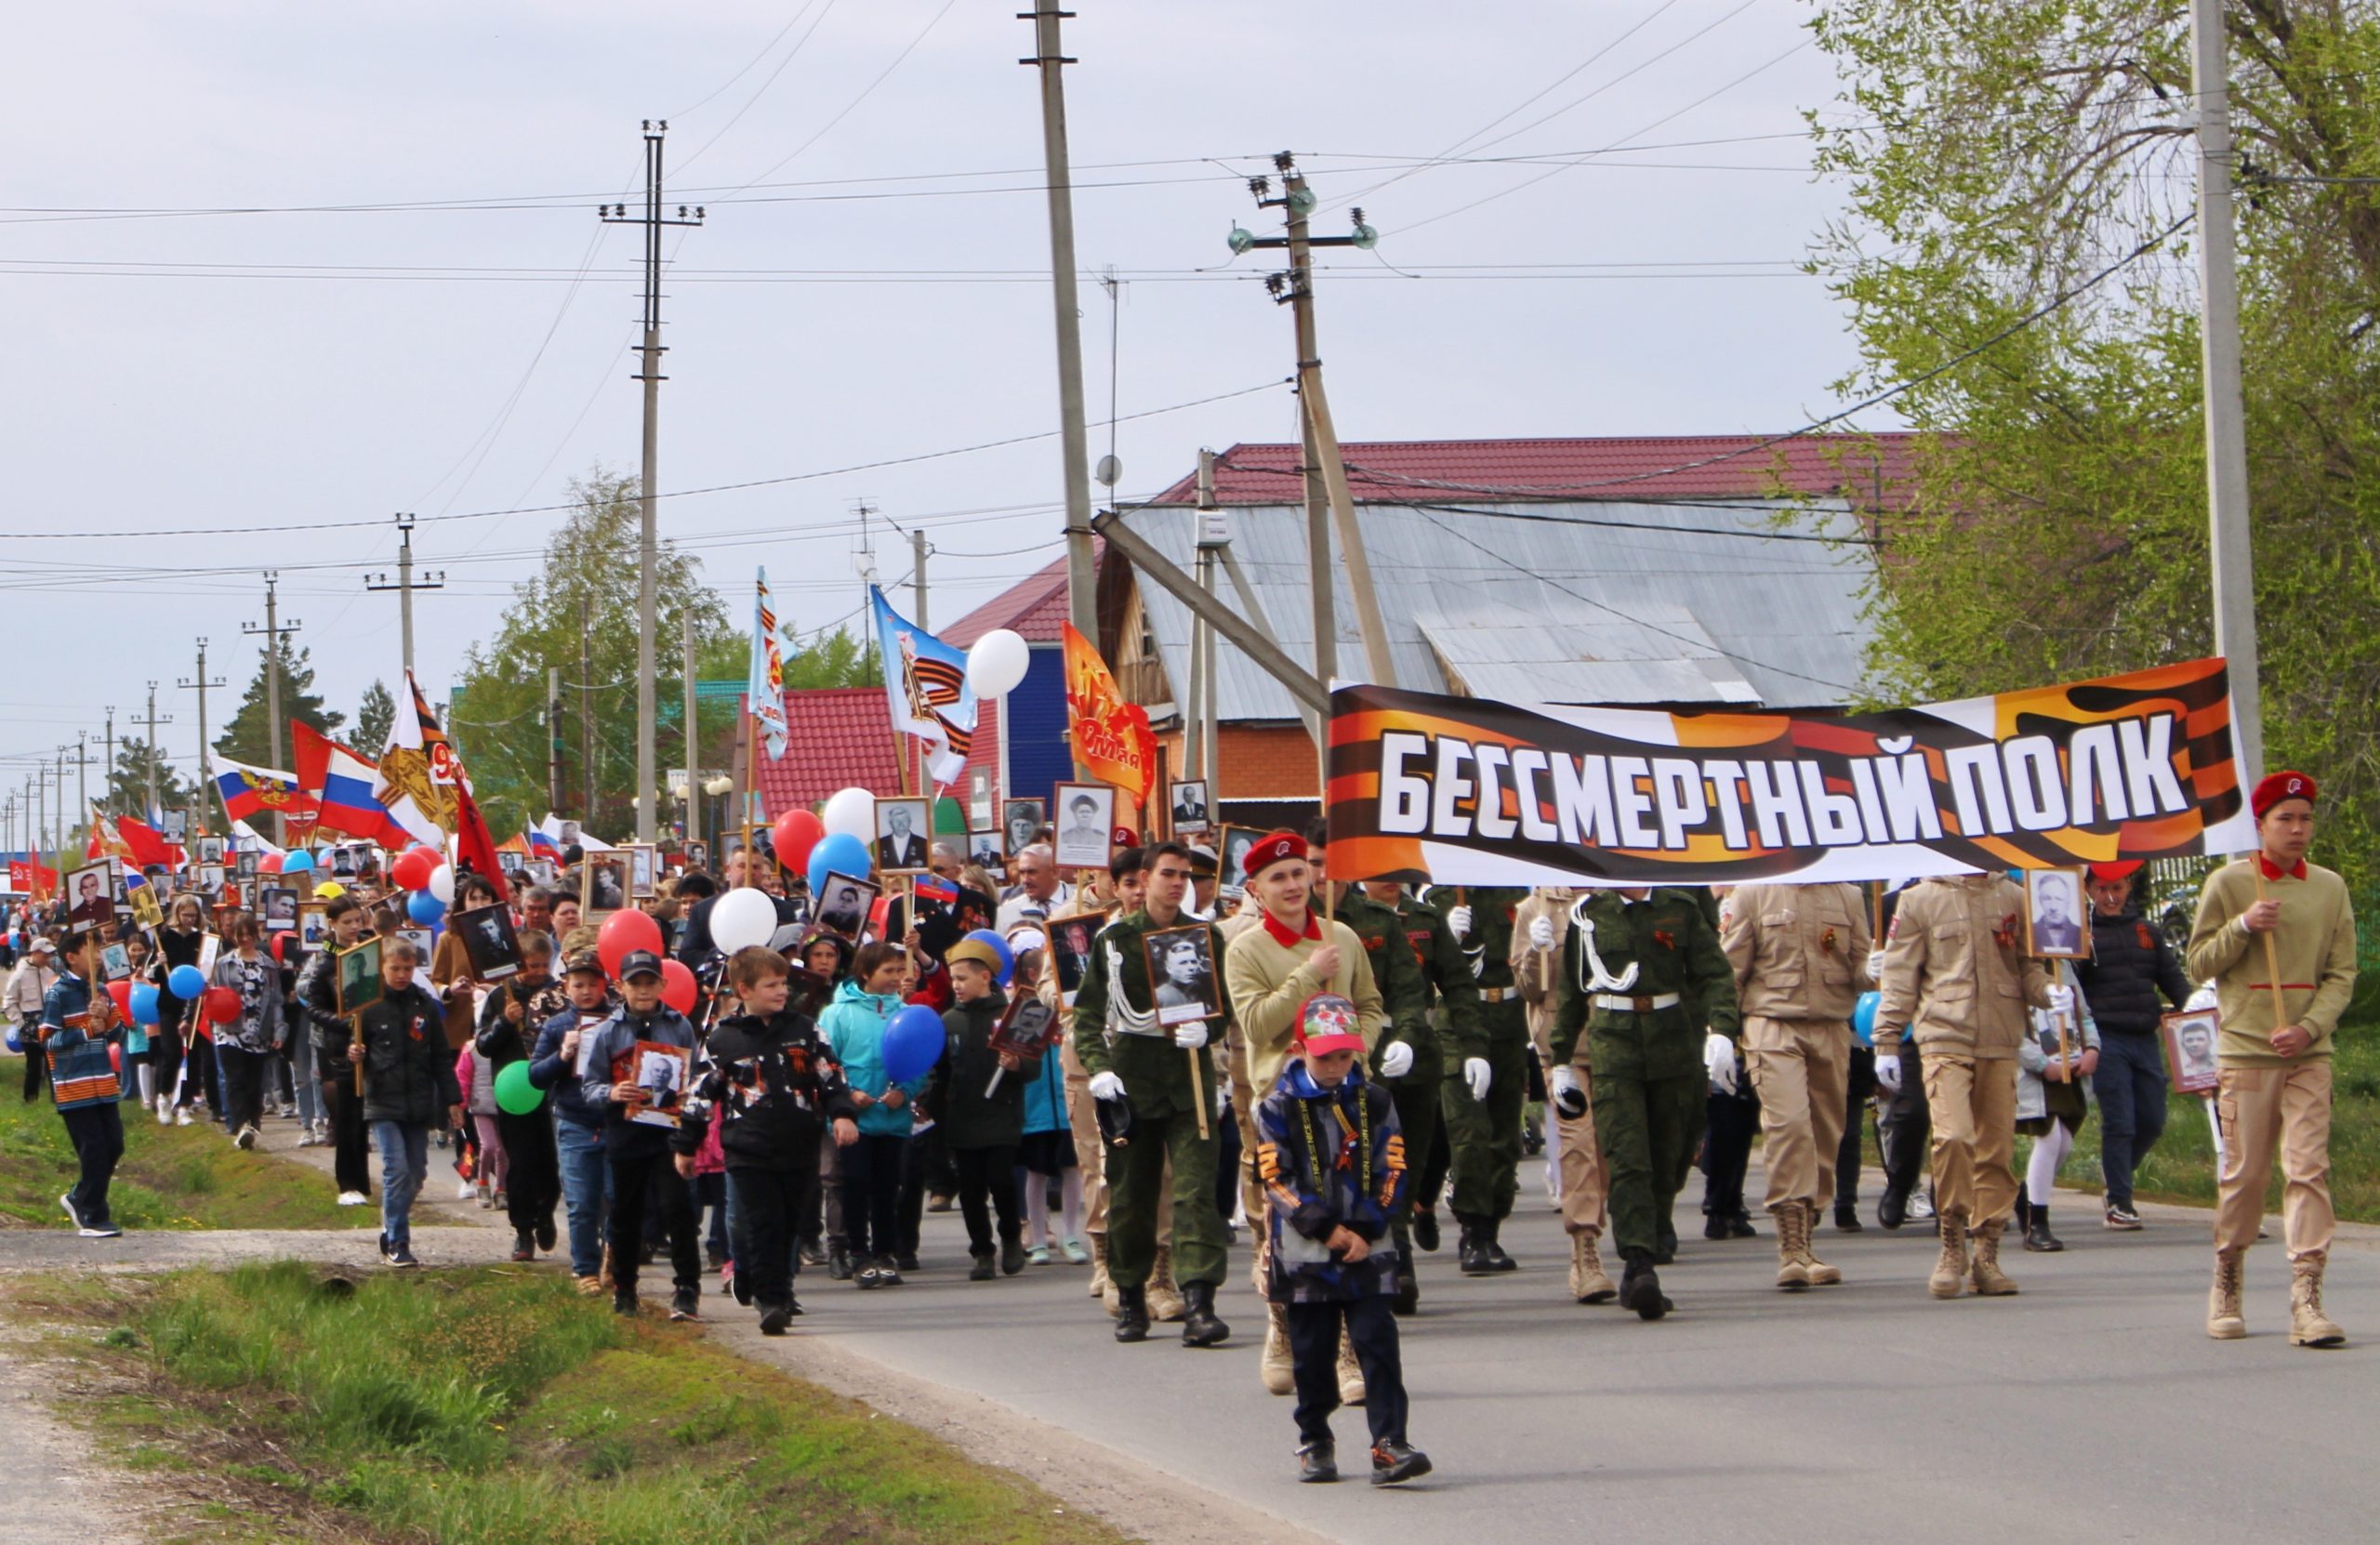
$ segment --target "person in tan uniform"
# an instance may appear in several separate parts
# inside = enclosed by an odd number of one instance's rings
[[[1584,1038],[1580,1039],[1569,1065],[1576,1078],[1576,1096],[1547,1099],[1552,1118],[1551,1158],[1558,1177],[1557,1200],[1572,1249],[1567,1288],[1576,1302],[1596,1304],[1609,1301],[1619,1291],[1600,1261],[1599,1240],[1607,1223],[1607,1190],[1592,1110],[1592,1076]],[[1529,1036],[1548,1072],[1564,936],[1578,892],[1567,887],[1539,887],[1516,905],[1511,937],[1510,968],[1527,1013]]]
[[[1297,1038],[1300,1010],[1308,998],[1328,992],[1355,1004],[1367,1057],[1379,1046],[1388,1018],[1363,944],[1350,926],[1326,916],[1316,905],[1315,874],[1305,839],[1287,830],[1271,833],[1247,851],[1248,892],[1257,903],[1252,922],[1228,937],[1224,957],[1225,984],[1241,1036],[1240,1053],[1231,1059],[1235,1104],[1244,1088],[1270,1091],[1277,1083]],[[1269,1393],[1287,1395],[1295,1390],[1285,1308],[1268,1305],[1268,1327],[1259,1371]],[[1342,1404],[1360,1404],[1364,1397],[1363,1380],[1352,1349],[1342,1335],[1338,1354]],[[1260,1271],[1264,1267],[1265,1235],[1258,1234]],[[1265,1214],[1251,1208],[1250,1220]],[[1253,1101],[1237,1108],[1253,1111]]]
[[[1941,1249],[1927,1287],[1936,1299],[1956,1299],[1966,1281],[1984,1296],[2013,1295],[2018,1288],[2000,1268],[1997,1248],[2017,1190],[2012,1166],[2018,1046],[2030,1030],[2024,1008],[2070,1009],[2071,989],[2052,986],[2039,960],[2020,954],[2023,891],[2002,874],[1929,878],[1906,891],[1887,934],[1873,1036],[1879,1083],[1896,1091],[1907,1076],[1921,1076],[1932,1120],[1931,1164]]]
[[[1812,1237],[1819,1210],[1833,1199],[1836,1157],[1846,1116],[1852,1010],[1870,984],[1866,965],[1871,936],[1860,888],[1847,883],[1756,884],[1736,887],[1723,903],[1721,939],[1735,974],[1743,1023],[1741,1047],[1760,1103],[1768,1211],[1776,1221],[1779,1261],[1775,1284],[1789,1290],[1840,1283],[1841,1272],[1815,1257]]]
[[[2193,980],[2214,979],[2220,1010],[2217,1114],[2225,1143],[2215,1228],[2215,1261],[2206,1332],[2215,1339],[2241,1339],[2247,1334],[2241,1300],[2244,1257],[2258,1233],[2276,1143],[2284,1177],[2281,1221],[2292,1271],[2290,1343],[2322,1349],[2345,1344],[2345,1333],[2323,1311],[2320,1289],[2335,1221],[2329,1187],[2333,1037],[2357,978],[2355,924],[2347,886],[2338,873],[2305,862],[2315,825],[2316,783],[2303,772],[2281,772],[2264,778],[2251,793],[2261,851],[2215,871],[2204,886],[2185,957]]]

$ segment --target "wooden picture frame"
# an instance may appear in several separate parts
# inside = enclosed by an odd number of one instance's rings
[[[1005,855],[1012,859],[1025,848],[1038,841],[1048,824],[1046,801],[1038,798],[1015,798],[1004,801],[1001,823]]]
[[[344,1017],[356,1015],[385,999],[386,987],[381,974],[383,942],[377,935],[366,937],[347,950],[334,952],[331,962],[337,993],[337,1014]]]
[[[1236,894],[1244,891],[1247,883],[1245,865],[1247,853],[1266,834],[1256,827],[1224,825],[1214,833],[1214,849],[1217,858],[1217,884],[1222,891]]]
[[[864,934],[872,915],[875,901],[883,891],[883,886],[866,878],[829,871],[818,894],[812,900],[812,920],[819,927],[856,944]]]
[[[301,899],[297,906],[296,926],[299,947],[302,952],[311,953],[328,949],[331,932],[327,916],[327,901]]]
[[[1112,850],[1119,790],[1104,783],[1061,783],[1055,788],[1055,819],[1052,840],[1055,865],[1060,871],[1085,870],[1105,871]]]
[[[1097,944],[1098,934],[1108,925],[1112,913],[1104,910],[1073,915],[1048,921],[1043,925],[1048,941],[1047,961],[1056,973],[1062,1005],[1071,1009]]]
[[[628,867],[628,896],[631,902],[654,897],[660,871],[660,852],[656,844],[646,843],[621,844],[617,852],[626,857]]]
[[[2082,867],[2067,868],[2040,868],[2025,870],[2025,953],[2037,958],[2079,959],[2090,957],[2091,935]]]
[[[1168,790],[1167,805],[1170,833],[1175,838],[1207,835],[1212,828],[1211,807],[1208,784],[1205,779],[1177,780]]]
[[[598,924],[615,912],[628,909],[633,903],[631,863],[625,850],[615,849],[610,852],[586,854],[581,865],[581,899],[582,921]]]
[[[2215,1008],[2168,1012],[2160,1018],[2161,1037],[2164,1043],[2174,1089],[2186,1094],[2203,1095],[2215,1091],[2220,1076],[2218,1056],[2221,1036],[2220,1013]]]
[[[474,981],[493,983],[512,976],[522,969],[522,951],[509,906],[498,904],[449,915],[447,930],[461,939]]]
[[[931,826],[931,802],[924,797],[879,798],[874,804],[874,833],[869,849],[875,872],[883,878],[929,871],[932,836]]]
[[[1214,955],[1212,932],[1205,922],[1144,932],[1141,942],[1151,991],[1151,1007],[1162,1029],[1218,1018],[1223,1012],[1221,964]]]

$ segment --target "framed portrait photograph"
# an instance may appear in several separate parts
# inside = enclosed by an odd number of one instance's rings
[[[127,945],[119,943],[103,945],[99,953],[100,967],[103,980],[112,982],[128,979],[133,974]]]
[[[559,873],[558,865],[553,859],[542,857],[532,857],[522,865],[522,872],[532,884],[549,889],[556,885]]]
[[[298,902],[296,917],[296,930],[300,949],[310,953],[323,950],[328,946],[331,931],[326,914],[327,902],[308,899]]]
[[[419,960],[426,965],[430,958],[435,946],[435,935],[431,930],[409,925],[398,930],[391,937],[411,944],[415,947]]]
[[[2215,1090],[2219,1081],[2218,1050],[2221,1017],[2216,1010],[2210,1008],[2168,1013],[2161,1017],[2161,1024],[2175,1089],[2187,1094],[2206,1094]]]
[[[185,843],[187,825],[185,812],[176,810],[168,810],[162,812],[158,834],[168,843],[178,846]]]
[[[367,937],[353,946],[334,956],[332,964],[336,971],[337,1012],[342,1016],[351,1016],[380,1002],[386,995],[381,973],[383,941],[377,937]]]
[[[63,892],[69,903],[69,926],[75,932],[114,921],[116,914],[116,885],[112,863],[104,861],[71,872],[66,878]]]
[[[1206,924],[1200,923],[1152,931],[1143,934],[1142,944],[1151,984],[1152,1002],[1159,1025],[1167,1027],[1212,1018],[1222,1013],[1222,990],[1212,947],[1212,935]]]
[[[710,865],[710,849],[707,840],[690,840],[684,846],[684,863],[689,870],[698,869],[708,871]]]
[[[636,1098],[622,1104],[628,1122],[674,1129],[678,1126],[685,1094],[692,1081],[692,1049],[650,1041],[636,1041],[628,1055],[615,1063],[615,1071],[626,1073],[614,1081],[633,1083]]]
[[[1265,834],[1252,827],[1225,825],[1221,830],[1216,847],[1219,888],[1236,894],[1245,889],[1247,881],[1246,865],[1248,852]]]
[[[814,901],[813,919],[817,926],[855,943],[866,925],[876,899],[883,888],[869,879],[829,871]]]
[[[200,889],[209,897],[219,900],[227,881],[226,868],[220,863],[200,865],[197,871]]]
[[[1174,836],[1204,835],[1210,828],[1210,806],[1207,782],[1201,780],[1177,782],[1172,786],[1170,805],[1171,830]]]
[[[1058,784],[1056,791],[1055,864],[1061,869],[1104,869],[1108,862],[1115,827],[1116,788],[1104,784]]]
[[[335,878],[344,882],[354,878],[357,871],[358,854],[356,847],[350,844],[338,844],[332,851],[331,871]]]
[[[659,852],[654,844],[623,844],[618,851],[628,860],[629,879],[628,893],[631,899],[645,899],[654,895],[659,874]]]
[[[201,936],[197,954],[196,964],[201,972],[211,980],[216,963],[219,957],[223,947],[223,938],[218,934],[210,932]]]
[[[524,854],[501,851],[498,855],[499,867],[509,882],[518,884],[526,872],[527,859]]]
[[[996,829],[970,832],[967,841],[967,862],[981,867],[996,879],[1003,877],[1006,865],[1006,854],[1003,843],[1003,833]]]
[[[520,971],[522,953],[509,906],[498,904],[451,914],[446,927],[461,938],[474,981],[496,982]]]
[[[287,886],[262,886],[259,891],[259,911],[264,930],[269,933],[293,930],[297,927],[299,900],[297,889]]]
[[[2082,872],[2080,868],[2043,868],[2025,871],[2026,919],[2026,953],[2040,958],[2086,958],[2090,952],[2090,936],[2083,901]]]
[[[920,872],[928,868],[930,839],[929,801],[924,797],[913,798],[877,799],[875,805],[874,863],[879,876]]]
[[[575,820],[565,820],[560,823],[560,830],[557,839],[562,847],[582,844],[583,834],[581,823]]]
[[[1059,1023],[1056,1013],[1034,994],[1020,994],[1012,997],[988,1037],[988,1049],[997,1054],[1011,1054],[1025,1063],[1028,1076],[1059,1037]]]
[[[1100,911],[1059,918],[1046,925],[1049,943],[1049,958],[1055,966],[1062,1004],[1071,1008],[1090,963],[1098,935],[1106,926],[1111,913]]]
[[[581,903],[585,919],[591,922],[627,907],[632,899],[630,856],[624,849],[607,852],[588,854],[583,861],[581,876]]]
[[[1005,836],[1004,854],[1012,856],[1037,841],[1047,824],[1045,800],[1036,798],[1007,799],[1000,826]]]
[[[259,853],[250,850],[242,850],[234,855],[233,864],[235,875],[244,879],[255,877],[258,872]]]
[[[217,836],[202,836],[197,840],[197,860],[202,865],[222,865],[225,861],[226,846],[224,838]]]
[[[140,928],[152,930],[162,926],[164,921],[161,906],[157,899],[157,885],[145,881],[137,884],[127,883],[127,894],[132,920]]]

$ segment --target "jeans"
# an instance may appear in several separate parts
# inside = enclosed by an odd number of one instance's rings
[[[902,1134],[878,1134],[862,1131],[856,1142],[841,1150],[844,1196],[844,1222],[851,1253],[861,1261],[897,1254],[896,1222],[904,1164],[910,1140]]]
[[[2107,1207],[2128,1208],[2132,1207],[2135,1170],[2163,1134],[2167,1115],[2167,1084],[2160,1039],[2156,1035],[2110,1034],[2103,1035],[2098,1063],[2091,1079],[2099,1103],[2102,1124],[2102,1162]]]
[[[566,1211],[569,1251],[573,1274],[579,1277],[596,1277],[601,1272],[603,1221],[611,1199],[611,1178],[601,1129],[557,1116],[554,1122],[554,1139],[559,1156],[562,1192]]]
[[[383,1230],[390,1248],[410,1247],[409,1211],[426,1179],[429,1129],[428,1124],[382,1120],[372,1123],[372,1130],[381,1159]]]
[[[85,1226],[100,1226],[111,1221],[108,1194],[114,1169],[124,1151],[124,1133],[118,1103],[112,1102],[60,1111],[79,1164],[79,1178],[71,1195]]]
[[[245,1127],[259,1123],[267,1078],[273,1053],[247,1050],[228,1042],[217,1045],[216,1058],[222,1092],[221,1113],[228,1130],[235,1135]]]
[[[301,1123],[310,1126],[325,1116],[325,1112],[314,1069],[313,1047],[311,1037],[301,1029],[291,1037],[284,1049],[294,1087],[295,1099]]]
[[[794,1231],[806,1196],[818,1186],[815,1173],[747,1168],[728,1169],[725,1174],[735,1273],[755,1304],[762,1308],[790,1303],[800,1267]]]
[[[949,1151],[956,1168],[959,1199],[969,1237],[971,1255],[989,1256],[994,1251],[993,1215],[997,1212],[998,1242],[1010,1246],[1020,1240],[1019,1190],[1015,1179],[1016,1148],[1012,1144],[984,1148],[954,1148]]]
[[[1373,1444],[1406,1441],[1408,1401],[1402,1381],[1400,1341],[1390,1296],[1370,1295],[1340,1301],[1293,1302],[1285,1306],[1297,1402],[1293,1414],[1302,1444],[1331,1443],[1329,1417],[1341,1404],[1336,1354],[1342,1322],[1365,1380],[1367,1419]]]

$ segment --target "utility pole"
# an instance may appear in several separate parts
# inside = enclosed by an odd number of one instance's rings
[[[1206,782],[1210,819],[1220,796],[1215,644],[1215,630],[1204,616],[1194,613],[1191,649],[1191,677],[1189,702],[1184,706],[1185,741],[1185,770]],[[1216,502],[1214,480],[1215,454],[1203,447],[1198,455],[1197,495],[1197,580],[1199,588],[1210,599],[1215,595],[1217,558],[1227,548],[1230,536],[1229,518]]]
[[[1090,485],[1070,175],[1062,70],[1075,59],[1063,55],[1060,23],[1075,14],[1059,9],[1054,0],[1035,0],[1035,9],[1017,16],[1035,24],[1035,55],[1018,61],[1039,70],[1051,259],[1051,272],[1059,388],[1070,621],[1093,643],[1099,639]]]
[[[267,673],[270,756],[274,768],[283,767],[283,723],[281,699],[281,639],[300,629],[302,623],[296,618],[284,625],[277,617],[277,572],[267,571],[264,575],[266,586],[266,621],[261,629],[253,624],[243,625],[245,635],[263,637]],[[286,845],[286,816],[275,812],[275,844]]]
[[[148,810],[143,814],[161,823],[158,772],[157,728],[160,723],[169,724],[173,721],[170,716],[160,717],[156,711],[156,691],[159,683],[152,680],[147,682],[148,705],[146,718],[149,730],[146,760],[146,795]]]
[[[412,601],[414,590],[442,588],[444,577],[442,570],[415,577],[411,536],[417,517],[407,511],[395,516],[401,535],[398,580],[392,585],[385,573],[366,576],[365,588],[369,591],[398,591],[401,598],[401,649],[403,670],[410,679],[414,667],[414,631]]]
[[[2192,88],[2197,115],[2199,263],[2202,302],[2202,352],[2215,642],[2227,660],[2233,711],[2233,733],[2243,788],[2263,775],[2264,753],[2239,324],[2227,48],[2221,0],[2190,0]]]
[[[213,785],[206,707],[206,692],[212,688],[222,688],[228,684],[222,678],[210,679],[206,673],[207,639],[201,638],[196,640],[196,677],[179,680],[178,685],[181,689],[195,690],[197,696],[200,788],[197,802],[202,810],[205,803],[205,791]]]
[[[110,816],[116,814],[112,795],[115,766],[113,745],[112,722],[115,706],[110,705],[105,707],[106,724],[104,737],[104,759],[103,806]]]
[[[663,229],[667,226],[693,227],[704,223],[704,209],[679,205],[675,218],[663,218],[663,147],[667,120],[647,120],[642,123],[646,165],[645,201],[641,215],[629,217],[625,205],[613,205],[601,217],[607,223],[637,224],[644,227],[644,288],[640,380],[643,387],[640,549],[636,828],[639,842],[652,842],[654,833],[655,788],[657,577],[656,495],[658,387],[660,383],[660,292]]]
[[[596,821],[597,767],[591,654],[591,619],[590,598],[582,591],[580,713],[582,743],[582,770],[584,791],[581,820],[587,825]]]
[[[90,807],[87,796],[87,731],[78,731],[78,740],[76,748],[78,783],[78,810],[87,812]]]
[[[1284,183],[1281,196],[1271,197],[1269,178],[1253,178],[1249,185],[1259,207],[1283,209],[1287,234],[1278,238],[1261,238],[1235,226],[1227,241],[1235,256],[1254,248],[1283,248],[1289,253],[1289,270],[1267,277],[1266,288],[1277,303],[1291,306],[1295,327],[1302,434],[1308,482],[1309,545],[1316,599],[1316,673],[1327,685],[1335,669],[1335,632],[1328,628],[1331,563],[1316,513],[1315,476],[1318,472],[1343,557],[1370,679],[1378,685],[1396,684],[1390,648],[1323,384],[1316,334],[1311,249],[1342,246],[1368,250],[1378,244],[1378,232],[1365,221],[1360,207],[1352,211],[1354,232],[1342,237],[1314,237],[1308,231],[1308,218],[1317,201],[1287,151],[1274,160]]]
[[[548,769],[548,799],[549,812],[562,806],[562,757],[564,745],[561,721],[562,703],[559,667],[550,666],[548,669],[547,720],[549,746]]]
[[[699,749],[696,641],[693,609],[681,609],[682,650],[682,672],[685,791],[682,804],[681,842],[695,838]]]

